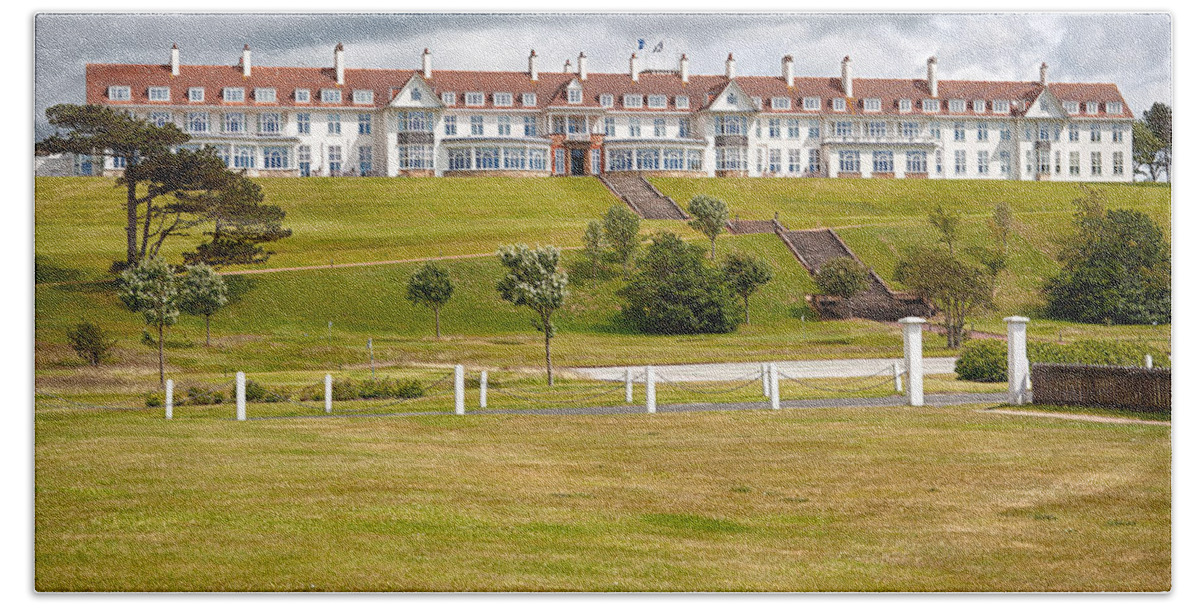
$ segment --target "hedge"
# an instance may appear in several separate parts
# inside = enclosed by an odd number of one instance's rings
[[[1155,367],[1162,368],[1171,366],[1167,354],[1159,349],[1141,343],[1106,340],[1084,340],[1065,345],[1046,342],[1033,342],[1027,343],[1030,363],[1054,363],[1129,366],[1143,366],[1145,354],[1151,354]],[[982,382],[1007,382],[1007,345],[1004,341],[992,339],[970,341],[963,348],[954,368],[958,379]]]

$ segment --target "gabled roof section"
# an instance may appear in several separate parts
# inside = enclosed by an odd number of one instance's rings
[[[755,112],[759,110],[751,96],[746,93],[736,80],[732,80],[712,99],[705,109],[717,112]]]
[[[397,92],[388,105],[395,108],[432,109],[439,109],[444,107],[434,89],[426,82],[421,74],[414,74],[404,86]]]
[[[1032,100],[1024,114],[1026,118],[1039,118],[1062,119],[1067,117],[1067,113],[1059,101],[1048,88],[1045,88]]]

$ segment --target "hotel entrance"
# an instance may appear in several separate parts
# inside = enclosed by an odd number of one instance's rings
[[[577,176],[587,175],[586,166],[586,162],[587,150],[582,148],[569,149],[570,157],[570,175]]]

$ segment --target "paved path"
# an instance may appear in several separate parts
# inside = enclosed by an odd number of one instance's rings
[[[1080,414],[1055,413],[1051,412],[992,409],[982,410],[989,413],[1025,416],[1041,417],[1094,422],[1124,424],[1137,424],[1161,426],[1171,426],[1171,422],[1167,421],[1145,420],[1129,418],[1110,417]]]
[[[797,378],[843,378],[869,376],[885,370],[890,374],[893,363],[899,363],[903,372],[903,362],[901,358],[891,359],[855,359],[776,362],[780,373]],[[747,363],[716,363],[655,366],[656,377],[664,380],[685,382],[747,379],[760,373],[761,363],[751,362]],[[589,379],[613,381],[623,381],[626,367],[576,367],[567,370]],[[956,357],[931,357],[924,359],[924,374],[953,374]],[[635,366],[635,379],[644,375],[644,366]]]

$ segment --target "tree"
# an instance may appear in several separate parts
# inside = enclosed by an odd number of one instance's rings
[[[611,248],[617,260],[621,263],[624,278],[628,279],[630,266],[635,257],[642,240],[639,234],[640,226],[640,218],[624,205],[613,205],[605,214],[603,218],[603,229],[604,239]]]
[[[705,263],[703,247],[686,243],[675,233],[663,232],[654,236],[646,254],[637,261],[637,274],[616,293],[625,300],[622,310],[622,316],[642,333],[671,335],[709,333],[728,333],[734,331],[741,321],[740,306],[721,272]]]
[[[584,252],[590,263],[592,277],[598,276],[600,264],[604,254],[606,243],[604,236],[604,228],[600,222],[593,220],[588,223],[583,236],[584,248]]]
[[[184,252],[183,257],[189,263],[204,263],[217,267],[234,264],[264,263],[273,252],[264,250],[261,244],[278,241],[291,235],[291,230],[281,227],[286,213],[278,206],[261,204],[264,198],[260,186],[241,175],[214,168],[207,169],[218,174],[210,177],[213,181],[225,180],[223,186],[205,205],[204,218],[213,223],[213,230],[205,234],[211,235],[211,240],[198,246],[195,252]]]
[[[146,324],[156,328],[159,365],[160,385],[164,383],[164,359],[163,346],[164,328],[175,324],[179,314],[180,296],[178,282],[172,270],[167,264],[157,257],[148,257],[139,262],[135,267],[129,268],[122,272],[119,279],[121,300],[130,311],[142,313]]]
[[[688,213],[694,217],[689,223],[691,227],[701,232],[710,240],[710,259],[715,260],[715,241],[725,228],[729,215],[728,207],[722,200],[702,195],[698,195],[692,198],[688,205]]]
[[[435,316],[435,336],[440,339],[440,308],[448,302],[453,295],[454,289],[447,271],[432,262],[428,262],[419,270],[410,277],[407,288],[407,298],[410,302],[432,309]]]
[[[1165,147],[1165,143],[1155,135],[1153,131],[1144,120],[1134,122],[1132,131],[1133,141],[1132,151],[1134,164],[1138,172],[1144,174],[1151,182],[1156,182],[1163,170],[1163,157],[1162,152]]]
[[[954,253],[954,244],[958,237],[958,232],[961,221],[961,215],[956,211],[947,211],[939,203],[929,215],[929,221],[937,230],[939,234],[939,241],[946,243],[952,257]]]
[[[963,329],[968,316],[991,303],[991,279],[988,269],[981,264],[972,264],[938,248],[919,247],[908,251],[900,260],[896,269],[896,279],[907,286],[912,291],[930,301],[941,310],[947,338],[947,348],[957,348],[961,345]]]
[[[768,264],[758,257],[744,253],[734,252],[726,257],[722,270],[726,281],[732,291],[742,298],[745,311],[745,322],[749,324],[749,298],[762,286],[772,280],[773,274]]]
[[[839,257],[828,261],[821,265],[815,278],[815,282],[822,293],[848,299],[868,289],[870,285],[870,280],[868,271],[861,263],[850,257]]]
[[[139,167],[144,161],[169,153],[170,148],[188,141],[189,137],[172,123],[159,127],[133,117],[129,114],[99,105],[58,104],[46,110],[47,120],[55,128],[68,130],[67,134],[57,133],[35,144],[35,154],[42,155],[65,153],[88,155],[102,154],[124,159],[126,172]],[[126,188],[126,233],[127,265],[132,266],[143,257],[144,246],[138,247],[139,209],[142,204],[149,206],[149,201],[137,193],[139,181],[135,179],[118,180],[118,185]]]
[[[533,324],[544,336],[547,377],[548,385],[553,386],[553,371],[551,355],[551,339],[555,333],[552,317],[553,313],[561,307],[567,295],[568,275],[558,268],[561,254],[558,248],[551,246],[544,246],[532,249],[522,244],[501,247],[497,254],[507,273],[496,286],[503,299],[519,307],[523,306],[531,309],[536,315]]]
[[[1007,202],[1001,202],[994,207],[992,216],[988,221],[988,227],[1006,255],[1008,251],[1008,244],[1014,225],[1014,221],[1011,208]]]
[[[1163,145],[1161,149],[1159,163],[1166,176],[1166,180],[1170,181],[1172,161],[1172,110],[1170,106],[1160,102],[1154,102],[1150,109],[1143,112],[1143,120],[1148,128]]]
[[[98,324],[92,322],[84,321],[67,330],[67,338],[73,350],[91,366],[98,367],[107,356],[108,351],[115,345],[115,340],[110,339]]]
[[[206,334],[205,347],[211,346],[210,320],[213,315],[228,302],[228,290],[224,280],[212,267],[205,264],[188,265],[180,283],[180,308],[183,313],[204,317]]]
[[[1170,246],[1161,229],[1143,212],[1132,210],[1106,210],[1101,214],[1077,212],[1075,220],[1077,231],[1066,241],[1058,257],[1063,266],[1061,273],[1046,282],[1044,292],[1047,299],[1047,312],[1049,317],[1091,323],[1108,322],[1122,324],[1169,323],[1171,318]]]

